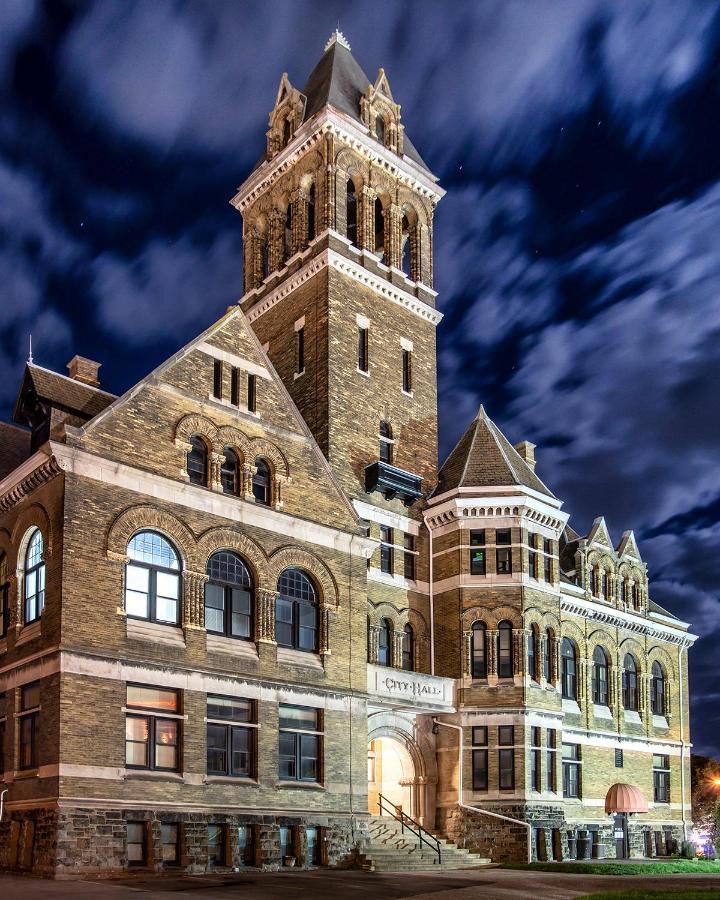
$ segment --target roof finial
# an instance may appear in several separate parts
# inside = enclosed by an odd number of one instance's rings
[[[351,50],[349,43],[339,28],[339,20],[338,22],[336,30],[332,33],[325,46],[324,50],[327,52],[336,42],[348,50]]]
[[[29,357],[28,355],[27,363],[31,365],[33,364],[32,341],[32,336],[30,332],[29,339]]]

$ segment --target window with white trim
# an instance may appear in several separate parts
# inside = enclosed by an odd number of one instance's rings
[[[129,560],[125,567],[125,606],[128,617],[142,619],[163,624],[178,625],[180,620],[180,562],[177,552],[166,538],[154,531],[147,530],[136,533],[128,544],[127,553]]]
[[[279,776],[281,780],[317,783],[321,781],[322,752],[323,746],[322,718],[320,710],[308,707],[280,704],[279,709]]]
[[[178,690],[128,683],[126,705],[126,767],[132,769],[179,771],[180,731],[180,699]]]
[[[256,734],[257,730],[256,707],[254,701],[224,696],[207,695],[207,774],[213,775],[248,778],[256,777]]]

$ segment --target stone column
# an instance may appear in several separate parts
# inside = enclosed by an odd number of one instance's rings
[[[401,668],[402,666],[403,643],[404,633],[403,631],[394,631],[393,634],[392,661],[392,665],[397,668]]]
[[[279,269],[283,263],[284,232],[285,216],[284,212],[274,208],[270,215],[269,240],[268,254],[269,260],[269,270],[273,272]]]
[[[275,604],[279,592],[262,589],[257,591],[257,604],[255,628],[255,642],[262,643],[275,644]]]
[[[618,693],[617,689],[618,683],[617,667],[613,665],[608,665],[608,705],[615,715],[617,714],[618,701]]]
[[[222,492],[221,475],[221,467],[224,461],[224,454],[211,452],[208,459],[209,467],[208,476],[209,486],[212,490]]]
[[[358,197],[358,244],[360,248],[374,251],[374,205],[375,197],[373,191],[368,186],[364,185]]]
[[[283,504],[282,501],[282,490],[281,486],[285,476],[274,474],[271,480],[271,506],[276,509],[281,509]]]
[[[513,675],[522,677],[525,666],[524,659],[526,658],[524,637],[525,633],[523,629],[512,628],[512,635],[513,669]]]
[[[368,631],[368,662],[374,664],[378,664],[379,642],[380,625],[370,625]]]
[[[257,468],[246,463],[242,465],[241,474],[241,480],[240,495],[244,500],[254,501],[253,488],[253,477],[257,470]]]
[[[321,657],[325,657],[331,655],[330,642],[330,613],[331,607],[328,605],[322,605],[319,609],[319,653]]]
[[[204,573],[195,572],[190,570],[185,570],[182,574],[182,623],[183,629],[204,629],[204,586],[209,577]]]
[[[402,211],[401,207],[393,203],[385,213],[385,263],[390,266],[399,269],[401,266],[401,236]]]
[[[540,684],[545,682],[545,656],[551,652],[548,643],[546,632],[540,632],[538,637],[536,650],[538,657],[538,664],[537,666]],[[548,668],[548,674],[551,679],[552,675],[552,661],[551,659]]]
[[[421,261],[420,257],[421,249],[421,227],[418,222],[413,226],[411,226],[408,238],[410,242],[410,258],[411,262],[410,269],[410,276],[411,280],[416,282],[421,280]]]
[[[463,631],[463,675],[466,677],[472,677],[472,631]]]
[[[487,630],[487,648],[486,652],[487,656],[486,665],[488,676],[488,681],[493,680],[493,684],[497,682],[497,652],[498,630]]]

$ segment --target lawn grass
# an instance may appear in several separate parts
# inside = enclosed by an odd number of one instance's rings
[[[710,897],[717,897],[717,888],[694,888],[690,890],[684,887],[677,890],[658,890],[616,891],[601,893],[595,893],[576,898],[576,900],[677,900],[678,897],[684,898],[700,898],[706,900]]]
[[[558,873],[613,875],[650,875],[657,876],[686,873],[720,874],[720,862],[707,860],[694,860],[678,859],[659,862],[613,863],[594,863],[590,862],[566,863],[558,862],[523,864],[517,863],[503,864],[507,868]]]

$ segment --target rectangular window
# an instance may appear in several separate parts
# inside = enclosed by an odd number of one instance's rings
[[[362,372],[369,372],[368,340],[368,328],[362,327],[358,327],[358,369]]]
[[[549,583],[553,582],[552,581],[551,568],[551,557],[545,556],[543,559],[543,576],[545,581]]]
[[[237,831],[238,853],[240,864],[246,866],[254,864],[254,853],[253,830],[251,825],[239,825]]]
[[[235,698],[207,695],[207,774],[240,777],[253,777],[255,773],[255,729],[247,724],[241,725],[231,724],[236,722],[247,723],[255,723],[255,707],[252,701]]]
[[[470,546],[485,546],[486,542],[485,532],[484,528],[479,530],[475,529],[470,531],[470,536],[469,540]]]
[[[38,767],[39,728],[40,722],[40,685],[38,681],[21,687],[21,703],[19,719],[19,763],[18,768],[22,770],[34,769]]]
[[[256,412],[256,375],[254,374],[248,373],[247,378],[247,407],[249,412]]]
[[[231,403],[234,407],[239,405],[239,379],[240,373],[237,368],[233,367],[231,370]]]
[[[146,865],[147,861],[146,856],[146,822],[127,821],[127,857],[129,866],[141,866]]]
[[[539,792],[542,790],[541,771],[541,729],[538,727],[532,727],[531,732],[531,784],[532,790]]]
[[[225,826],[221,824],[208,824],[207,829],[208,859],[208,865],[211,867],[222,867],[226,865],[226,851]]]
[[[214,360],[213,373],[213,396],[218,399],[222,399],[223,389],[223,364],[221,360]]]
[[[472,749],[472,782],[474,791],[488,791],[488,749]]]
[[[546,773],[546,786],[548,791],[556,791],[556,756],[557,754],[556,733],[555,729],[547,729],[547,736],[546,763],[547,768]]]
[[[471,530],[469,535],[470,545],[470,574],[484,576],[486,573],[486,552],[484,548],[485,544],[485,529],[481,530]]]
[[[322,735],[320,710],[312,708],[281,704],[279,708],[279,777],[283,780],[312,782],[319,783],[321,778]]]
[[[515,770],[514,765],[515,753],[514,749],[499,749],[498,754],[499,786],[500,791],[507,790],[514,790],[515,784]]]
[[[511,529],[500,529],[496,531],[496,545],[511,545]]]
[[[567,798],[580,798],[582,794],[581,789],[581,748],[579,744],[564,744],[562,745],[563,767],[563,796]]]
[[[624,763],[623,756],[623,750],[618,747],[615,751],[615,768],[623,768]]]
[[[320,857],[319,828],[312,826],[306,828],[306,864],[312,866],[316,866],[320,864]]]
[[[171,771],[177,771],[179,767],[179,748],[180,734],[179,691],[127,684],[126,715],[126,767],[131,768]],[[175,716],[168,719],[167,715]]]
[[[496,551],[496,572],[499,574],[512,574],[511,552],[510,548],[498,548]]]
[[[412,392],[412,354],[410,350],[404,349],[403,348],[402,355],[403,392],[410,393]]]
[[[177,823],[161,823],[162,860],[164,866],[178,866],[180,861],[179,848],[179,827]]]
[[[514,739],[514,726],[510,725],[506,725],[502,726],[498,726],[498,746],[513,746],[515,742]]]
[[[292,831],[290,827],[286,826],[279,826],[279,835],[280,855],[281,859],[292,854]]]
[[[537,553],[533,550],[529,550],[528,557],[529,564],[528,568],[530,576],[537,579],[539,574],[538,571],[538,557]]]
[[[380,556],[380,568],[383,573],[389,574],[393,574],[393,529],[387,526],[380,526],[381,537]]]
[[[304,372],[305,368],[305,350],[304,327],[303,326],[296,329],[296,374],[300,374]]]
[[[543,548],[546,555],[552,556],[552,541],[548,538],[543,538]]]
[[[486,747],[488,744],[488,726],[476,726],[472,728],[471,734],[472,746]]]
[[[405,533],[404,538],[404,577],[409,580],[415,580],[416,576],[416,565],[415,544],[414,535]]]
[[[654,799],[656,803],[670,803],[670,774],[669,755],[653,754],[653,777]]]

